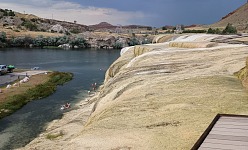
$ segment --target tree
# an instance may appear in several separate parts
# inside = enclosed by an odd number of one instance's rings
[[[69,43],[72,47],[76,46],[81,47],[85,47],[86,40],[85,39],[80,37],[75,37],[77,38],[73,38]]]
[[[166,26],[164,26],[163,25],[162,30],[167,30]]]
[[[211,28],[209,28],[207,32],[209,34],[215,34],[214,30]]]
[[[37,23],[33,23],[29,21],[24,21],[22,24],[22,25],[31,31],[37,31],[38,29],[37,25],[35,24]]]
[[[35,38],[33,44],[34,42],[34,46],[43,48],[46,44],[47,46],[47,39],[45,38],[41,35],[39,35],[39,36]]]
[[[140,44],[138,39],[134,37],[133,39],[132,37],[128,43],[129,46],[139,45]]]
[[[4,43],[5,41],[6,43],[6,37],[7,39],[6,34],[5,32],[1,32],[0,35],[0,41]]]
[[[231,25],[233,24],[228,23],[225,29],[224,29],[222,33],[225,34],[236,34],[237,33],[237,29],[233,26]]]

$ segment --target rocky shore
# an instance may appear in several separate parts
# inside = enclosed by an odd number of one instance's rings
[[[216,42],[216,38],[221,38],[220,35],[213,35],[199,34],[197,35],[183,35],[172,38],[170,42],[138,46],[123,49],[121,53],[121,57],[112,64],[106,73],[104,84],[100,87],[98,92],[87,100],[82,100],[75,109],[65,114],[61,120],[56,120],[49,124],[46,130],[30,143],[21,149],[60,149],[121,150],[140,149],[144,150],[157,149],[190,149],[212,120],[217,113],[241,114],[248,115],[248,103],[247,98],[248,94],[241,82],[234,74],[246,66],[247,50],[248,46],[243,44],[236,44],[220,43]]]

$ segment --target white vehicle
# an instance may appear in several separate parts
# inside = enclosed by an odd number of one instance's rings
[[[6,74],[8,70],[6,65],[0,65],[0,75]]]

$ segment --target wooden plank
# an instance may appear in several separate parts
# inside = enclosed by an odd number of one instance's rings
[[[236,126],[225,124],[217,124],[219,123],[215,124],[214,128],[219,128],[232,129],[239,129],[248,130],[248,126]]]
[[[238,146],[232,145],[218,144],[206,143],[202,143],[200,147],[205,148],[213,149],[213,148],[217,149],[215,148],[219,149],[234,150],[247,150],[248,147],[246,146]]]
[[[241,126],[248,126],[248,123],[238,122],[232,122],[228,121],[230,122],[224,121],[226,122],[221,121],[223,122],[219,121],[218,120],[218,124],[224,125],[228,125]]]
[[[240,132],[242,133],[238,132],[240,133],[234,132],[226,132],[216,131],[212,131],[208,134],[211,135],[209,134],[213,134],[217,135],[215,134],[220,135],[226,135],[235,136],[239,136],[248,137],[248,133],[244,133]]]
[[[244,130],[241,128],[235,128],[237,129],[233,128],[232,129],[220,128],[213,128],[210,133],[214,131],[218,132],[222,132],[237,133],[243,133],[247,134],[248,137],[248,130]]]
[[[226,140],[235,141],[239,141],[248,142],[248,137],[238,136],[223,135],[209,134],[207,137],[207,138],[212,139]]]
[[[221,117],[220,119],[219,117],[218,123],[219,121],[228,122],[239,122],[248,123],[248,118],[239,118],[231,117],[227,117],[225,118]]]
[[[210,150],[209,148],[199,147],[198,150]],[[224,149],[215,148],[211,148],[211,150],[223,150]]]
[[[219,144],[234,145],[241,146],[247,146],[248,149],[248,142],[240,141],[227,140],[223,140],[215,139],[206,138],[204,141],[204,143],[208,143]]]

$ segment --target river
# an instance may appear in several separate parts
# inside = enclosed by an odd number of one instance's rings
[[[74,74],[73,80],[62,86],[59,86],[54,94],[44,99],[32,101],[13,114],[0,120],[0,150],[12,149],[24,146],[37,136],[37,135],[43,131],[47,123],[55,119],[61,118],[64,112],[60,110],[60,106],[69,101],[72,105],[72,110],[74,104],[87,97],[87,92],[90,88],[92,83],[100,84],[103,82],[105,73],[109,66],[119,57],[120,51],[115,49],[111,50],[93,50],[89,49],[77,50],[62,50],[40,49],[25,49],[13,48],[11,49],[0,49],[0,64],[11,64],[16,66],[16,68],[25,68],[29,69],[35,67],[39,67],[43,70],[70,72]]]

